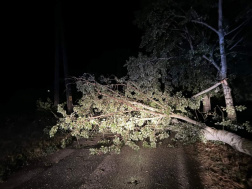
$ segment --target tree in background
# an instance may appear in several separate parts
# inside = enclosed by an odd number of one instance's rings
[[[145,47],[146,51],[151,53],[150,60],[158,66],[157,70],[162,70],[161,76],[164,83],[166,78],[176,87],[185,88],[192,93],[197,93],[207,88],[218,81],[220,81],[225,99],[228,118],[234,121],[236,120],[236,114],[234,107],[231,89],[227,81],[228,68],[227,59],[228,54],[230,64],[236,55],[237,57],[237,52],[226,52],[227,49],[232,50],[240,44],[244,36],[239,35],[240,30],[251,21],[251,6],[245,7],[247,10],[242,16],[241,12],[237,17],[237,24],[231,23],[230,25],[227,18],[223,19],[223,6],[222,0],[218,3],[206,1],[196,1],[192,0],[186,1],[169,1],[160,0],[156,1],[149,1],[142,10],[137,13],[135,22],[144,33],[140,47]],[[208,99],[213,94],[208,94],[204,99]],[[231,36],[229,40],[226,39]],[[158,67],[162,65],[164,67]]]
[[[72,93],[69,78],[68,69],[67,58],[66,45],[64,35],[64,30],[62,12],[62,6],[60,0],[57,0],[55,10],[55,68],[54,89],[54,104],[56,107],[59,103],[59,76],[60,71],[59,66],[60,66],[60,62],[63,61],[64,73],[66,91],[67,107],[68,114],[73,112],[73,110]]]

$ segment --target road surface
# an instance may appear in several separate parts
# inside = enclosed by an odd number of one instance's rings
[[[142,148],[138,151],[133,150],[127,146],[123,147],[120,154],[105,155],[95,156],[89,155],[89,151],[88,147],[94,145],[98,138],[93,141],[87,141],[84,139],[80,141],[82,148],[69,147],[61,150],[52,155],[42,160],[34,162],[30,165],[24,168],[12,176],[7,182],[0,184],[0,188],[5,189],[62,189],[99,189],[103,188],[124,189],[132,188],[137,189],[170,189],[196,189],[205,188],[201,185],[198,173],[198,165],[196,161],[184,151],[182,144],[175,148],[168,147],[169,139],[164,140],[162,144],[155,149]]]

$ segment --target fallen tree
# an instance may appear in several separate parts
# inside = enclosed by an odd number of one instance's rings
[[[74,107],[74,113],[67,115],[62,105],[58,106],[58,110],[63,116],[55,126],[51,129],[50,134],[51,138],[59,129],[67,130],[71,132],[72,136],[88,138],[94,133],[112,133],[113,137],[107,146],[105,145],[98,149],[90,149],[91,154],[98,154],[111,152],[120,153],[121,145],[127,145],[134,149],[139,149],[139,146],[134,142],[139,141],[143,141],[143,146],[155,148],[158,142],[163,139],[169,137],[168,130],[176,131],[176,137],[186,143],[201,140],[211,140],[220,141],[228,144],[240,152],[252,155],[252,142],[248,140],[244,139],[233,133],[222,130],[218,130],[211,128],[200,122],[187,117],[191,115],[190,110],[195,110],[199,108],[200,104],[200,98],[190,99],[184,98],[181,93],[177,93],[171,96],[167,91],[162,92],[155,88],[146,90],[135,83],[125,78],[117,79],[116,77],[110,78],[101,77],[98,83],[92,75],[85,74],[81,77],[76,79],[77,88],[83,95],[79,102],[79,105]],[[172,124],[171,119],[175,118],[184,121],[177,124]],[[247,124],[242,126],[247,128],[250,132],[250,128]]]
[[[252,142],[237,135],[233,133],[225,131],[226,130],[217,130],[213,128],[211,128],[199,122],[193,120],[189,118],[174,114],[171,114],[171,117],[177,118],[199,126],[202,127],[203,135],[204,136],[206,140],[219,141],[223,142],[230,145],[231,146],[238,151],[249,155],[252,156]]]

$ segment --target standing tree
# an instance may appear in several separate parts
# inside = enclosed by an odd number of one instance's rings
[[[227,21],[223,19],[223,11],[222,0],[219,0],[218,9],[218,18],[214,15],[217,11],[215,3],[206,1],[196,1],[192,0],[186,1],[171,1],[157,0],[145,5],[144,9],[138,13],[135,22],[145,32],[142,38],[141,47],[145,47],[147,51],[151,53],[151,58],[155,60],[157,66],[162,65],[167,67],[159,67],[160,70],[166,70],[161,72],[162,78],[169,78],[173,84],[180,83],[176,86],[187,86],[188,90],[196,93],[210,85],[216,83],[215,79],[219,80],[215,88],[221,84],[225,99],[228,118],[234,121],[236,120],[236,113],[234,107],[233,100],[230,87],[227,81],[227,72],[228,68],[227,61],[227,54],[225,49],[228,45],[231,50],[241,42],[241,40],[234,40],[235,35],[231,34],[242,27],[251,20],[251,16],[243,15],[244,20],[235,28],[228,28]],[[228,42],[225,42],[225,36],[233,36]],[[214,66],[210,69],[206,64],[208,62]],[[156,62],[167,60],[166,63],[160,64]],[[209,95],[203,99],[208,99],[207,105],[209,104]],[[210,25],[217,25],[218,30]],[[236,54],[233,52],[231,58]],[[246,11],[251,15],[251,11]],[[217,78],[214,76],[217,72]],[[214,67],[216,71],[212,70]]]
[[[54,77],[54,106],[58,106],[59,102],[59,77],[60,69],[59,71],[60,61],[60,38],[59,33],[58,31],[59,27],[58,23],[60,18],[59,17],[59,6],[57,3],[55,6],[55,13],[54,18],[55,24],[54,22],[55,30],[55,60]]]

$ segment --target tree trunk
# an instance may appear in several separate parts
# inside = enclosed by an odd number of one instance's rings
[[[74,111],[73,110],[72,95],[70,81],[69,83],[68,69],[66,55],[65,56],[63,51],[63,58],[64,72],[65,82],[66,90],[67,106],[67,110],[68,114],[70,114]]]
[[[219,42],[220,51],[221,61],[221,70],[220,74],[221,80],[224,80],[227,76],[227,66],[225,48],[224,33],[222,23],[223,25],[222,7],[222,0],[219,0],[219,15],[218,26],[219,32],[218,30]],[[223,88],[223,92],[225,97],[226,107],[228,111],[227,112],[227,117],[233,121],[236,121],[236,116],[235,109],[233,103],[233,99],[231,94],[231,90],[227,83],[227,82],[224,84],[222,84]]]
[[[59,34],[58,29],[59,27],[57,23],[58,17],[57,5],[56,4],[55,11],[55,62],[54,79],[54,106],[58,106],[59,102],[59,73],[60,57],[60,51]]]
[[[219,67],[213,62],[212,62],[214,65],[220,72],[220,80],[224,81],[227,77],[227,65],[225,49],[225,43],[223,25],[222,5],[222,0],[219,0],[218,11],[219,16],[218,19],[218,31],[206,23],[196,20],[192,20],[192,22],[198,23],[206,26],[218,34],[219,39],[219,43],[221,62],[221,69],[219,70]],[[225,98],[226,106],[229,110],[227,113],[227,117],[233,121],[236,121],[236,116],[235,109],[233,104],[233,100],[230,89],[226,83],[227,87],[223,86],[223,91]],[[203,56],[204,58],[208,60],[208,59]]]
[[[238,151],[249,155],[252,156],[252,142],[237,135],[233,133],[223,130],[219,130],[213,129],[209,127],[206,127],[203,132],[204,134],[204,136],[207,140],[220,141],[230,145],[231,146]]]
[[[170,117],[180,119],[195,125],[197,125],[201,127],[203,132],[202,133],[206,140],[220,141],[228,144],[238,151],[249,155],[252,156],[252,141],[242,138],[239,136],[233,133],[223,130],[219,130],[213,129],[207,126],[203,123],[198,122],[187,117],[175,114],[171,114]]]
[[[64,31],[63,20],[62,16],[63,16],[61,12],[61,5],[60,0],[58,0],[57,2],[58,18],[58,26],[59,24],[58,30],[60,38],[61,43],[60,44],[62,55],[64,71],[65,84],[66,88],[67,107],[67,110],[68,114],[72,113],[73,111],[72,95],[71,88],[69,80],[68,67],[67,60],[67,56],[65,40]]]
[[[236,121],[236,113],[233,103],[233,99],[231,93],[231,89],[228,85],[228,83],[225,84],[225,83],[222,84],[225,100],[226,106],[228,118],[232,120],[232,121]]]
[[[211,111],[211,98],[210,100],[211,96],[209,95],[205,95],[203,99],[203,112],[206,113],[210,111]]]
[[[54,73],[55,71],[54,76],[54,106],[58,106],[59,102],[59,57],[60,59],[58,50],[56,47],[55,58],[55,69]]]

